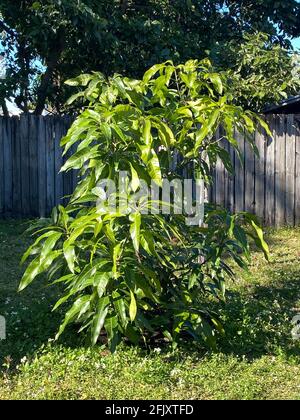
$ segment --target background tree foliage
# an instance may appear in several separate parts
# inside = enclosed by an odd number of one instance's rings
[[[271,1],[164,0],[110,0],[46,0],[42,1],[24,0],[0,0],[0,30],[3,31],[2,47],[5,51],[7,66],[7,77],[0,87],[1,102],[11,95],[15,97],[17,105],[25,112],[34,107],[36,114],[40,114],[47,103],[48,108],[54,112],[65,112],[64,104],[70,93],[62,81],[83,72],[100,71],[110,76],[115,72],[134,77],[141,77],[145,70],[155,63],[171,59],[177,64],[191,58],[201,59],[210,52],[215,57],[221,57],[221,53],[230,41],[235,41],[238,47],[244,34],[262,31],[269,35],[271,44],[288,45],[288,37],[300,36],[300,5],[295,0]],[[228,62],[224,57],[218,61],[226,69]]]

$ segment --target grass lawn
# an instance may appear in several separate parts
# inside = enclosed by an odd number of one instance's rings
[[[285,229],[269,232],[268,237],[273,261],[268,265],[259,254],[255,254],[249,273],[240,273],[235,283],[230,285],[227,305],[218,309],[227,329],[227,337],[219,341],[219,352],[215,354],[197,347],[182,348],[174,352],[169,348],[158,348],[145,351],[126,346],[113,356],[99,346],[93,349],[87,349],[71,328],[58,344],[52,341],[62,314],[50,312],[58,291],[46,288],[41,280],[21,294],[16,293],[22,271],[19,265],[20,258],[29,241],[22,233],[26,227],[25,222],[0,221],[0,314],[7,318],[7,340],[0,342],[0,399],[226,399],[300,399],[300,343],[291,339],[292,319],[300,310],[300,229]]]

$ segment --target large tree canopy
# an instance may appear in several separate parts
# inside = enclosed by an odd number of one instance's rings
[[[289,38],[300,36],[300,4],[294,0],[275,1],[267,0],[243,0],[233,1],[203,0],[63,0],[45,0],[41,1],[25,0],[0,0],[0,30],[2,34],[2,49],[6,55],[7,76],[0,86],[0,101],[4,105],[4,98],[14,96],[19,107],[25,112],[34,106],[36,114],[40,114],[46,105],[55,112],[64,112],[64,104],[70,93],[63,84],[64,80],[83,72],[100,71],[109,76],[116,72],[139,78],[147,68],[157,62],[172,59],[175,63],[182,62],[190,58],[202,58],[210,52],[217,53],[219,45],[233,41],[239,42],[246,32],[262,31],[269,35],[272,42],[287,45]]]

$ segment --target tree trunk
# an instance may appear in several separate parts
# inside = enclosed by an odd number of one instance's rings
[[[3,100],[2,102],[1,100],[1,105],[3,112],[4,117],[9,117],[9,113],[5,100]]]
[[[53,62],[49,63],[46,71],[42,78],[41,83],[38,89],[37,100],[36,108],[35,109],[34,114],[36,115],[40,115],[42,114],[44,110],[48,92],[48,89],[51,83],[52,78],[55,67],[56,67],[57,61],[53,60]]]
[[[59,62],[62,53],[64,48],[64,41],[61,35],[55,49],[54,49],[50,55],[49,61],[47,63],[47,69],[42,78],[41,83],[38,89],[37,98],[37,102],[36,107],[34,113],[36,115],[40,115],[44,112],[49,87],[51,86],[54,73]]]

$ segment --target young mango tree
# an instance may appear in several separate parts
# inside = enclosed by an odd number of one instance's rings
[[[225,331],[216,314],[209,309],[210,300],[225,300],[226,280],[234,277],[232,261],[246,269],[250,254],[250,243],[254,241],[268,259],[268,247],[263,238],[263,233],[254,216],[246,213],[231,215],[226,210],[209,206],[205,208],[204,223],[190,225],[186,223],[186,215],[175,211],[174,205],[163,201],[161,192],[164,182],[178,178],[178,168],[174,167],[174,157],[180,155],[180,171],[186,174],[191,168],[198,178],[209,184],[211,168],[220,158],[228,170],[232,170],[229,153],[220,145],[226,140],[239,152],[236,133],[247,133],[250,144],[255,149],[250,135],[257,127],[268,131],[266,124],[256,115],[232,104],[232,99],[225,91],[226,75],[216,73],[208,60],[199,62],[193,60],[177,67],[171,62],[156,65],[146,72],[142,80],[133,80],[117,75],[107,80],[101,73],[83,75],[67,82],[70,86],[84,87],[70,99],[69,103],[83,97],[88,105],[77,118],[62,142],[65,153],[76,146],[76,151],[65,163],[62,171],[79,170],[78,184],[66,208],[59,206],[53,213],[46,226],[36,231],[37,239],[23,257],[23,262],[33,255],[20,284],[21,291],[42,273],[47,273],[49,282],[63,284],[64,292],[54,308],[69,305],[58,333],[57,339],[70,323],[79,323],[81,331],[88,335],[93,346],[104,332],[112,352],[124,338],[133,343],[150,343],[154,336],[176,344],[189,336],[194,340],[215,347],[217,334]],[[117,185],[121,173],[125,174],[121,189],[108,194],[107,184],[103,187],[103,179]],[[155,200],[145,190],[145,185],[149,189],[156,187],[158,194]],[[169,207],[169,213],[160,211],[162,206]],[[107,205],[111,197],[116,206]],[[156,211],[148,211],[154,204]],[[223,134],[218,136],[220,125]]]

